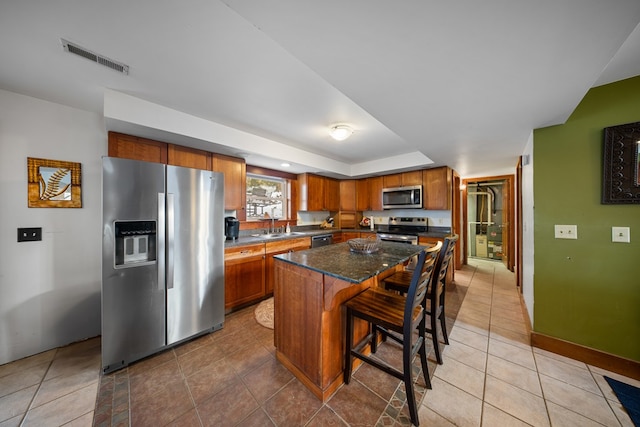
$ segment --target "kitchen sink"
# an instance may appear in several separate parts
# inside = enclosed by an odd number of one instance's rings
[[[254,237],[258,237],[268,239],[274,238],[291,236],[300,235],[304,235],[307,233],[301,232],[292,232],[288,233],[279,233],[259,234],[253,234],[250,236]]]

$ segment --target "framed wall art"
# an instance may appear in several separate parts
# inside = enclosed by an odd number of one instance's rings
[[[51,208],[78,208],[82,207],[81,196],[81,163],[33,158],[27,158],[28,182],[28,207],[33,207],[40,208],[44,207]]]
[[[602,204],[640,204],[640,121],[606,128],[604,130],[604,152],[602,200]]]

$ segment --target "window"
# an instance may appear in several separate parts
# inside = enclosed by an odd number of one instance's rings
[[[247,215],[247,220],[260,220],[264,219],[266,214],[268,218],[282,219],[287,217],[287,180],[282,178],[273,177],[251,174],[247,173],[246,183],[247,199],[246,209]]]

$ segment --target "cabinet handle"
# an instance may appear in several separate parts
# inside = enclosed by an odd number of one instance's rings
[[[241,249],[240,254],[248,254],[252,252],[249,250],[242,250]]]

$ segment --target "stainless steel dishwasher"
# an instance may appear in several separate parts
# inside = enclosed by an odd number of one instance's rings
[[[321,235],[312,236],[311,239],[311,248],[315,248],[332,244],[333,239],[333,235],[331,234],[323,234]]]

